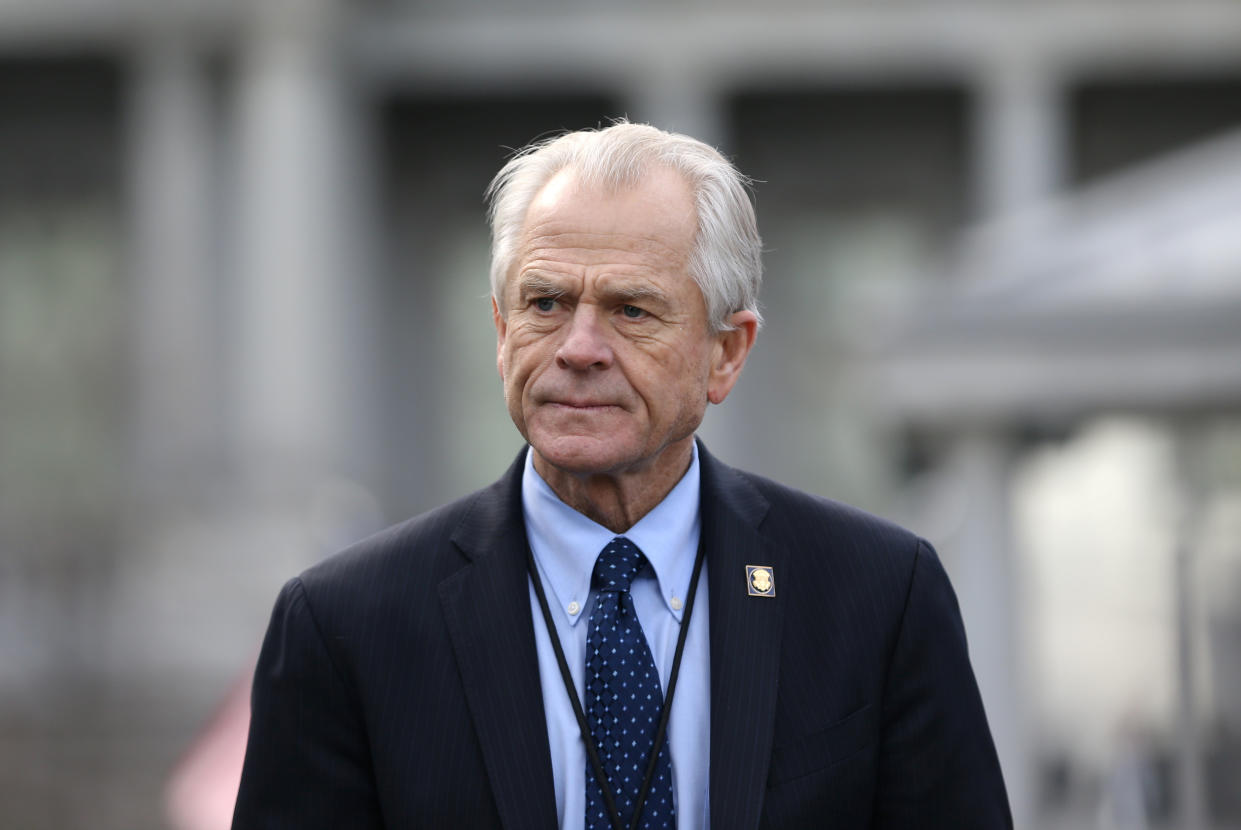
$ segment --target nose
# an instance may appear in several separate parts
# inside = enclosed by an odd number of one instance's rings
[[[583,371],[593,368],[607,369],[612,363],[612,351],[596,311],[590,304],[582,303],[575,308],[562,341],[556,353],[557,364],[562,368],[578,371]]]

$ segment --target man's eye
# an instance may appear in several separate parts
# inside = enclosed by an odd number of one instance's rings
[[[632,305],[624,305],[622,308],[623,313],[627,318],[636,319],[643,317],[646,312],[639,307]]]
[[[544,312],[550,312],[555,308],[556,300],[551,297],[540,297],[534,300],[534,304],[537,309]]]

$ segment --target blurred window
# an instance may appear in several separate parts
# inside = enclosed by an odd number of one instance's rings
[[[772,324],[762,333],[748,370],[722,415],[733,423],[776,427],[742,430],[745,441],[732,441],[726,450],[731,461],[806,489],[849,501],[879,512],[889,512],[899,470],[892,443],[863,401],[845,386],[857,345],[883,317],[921,287],[931,264],[966,218],[969,111],[969,96],[957,86],[817,88],[794,85],[740,91],[727,102],[732,147],[741,170],[755,178],[759,225],[765,242],[763,303]]]
[[[1227,130],[1241,127],[1241,75],[1214,77],[1085,81],[1072,90],[1069,97],[1069,113],[1071,136],[1071,176],[1075,183],[1087,182]]]
[[[85,59],[0,59],[0,725],[6,751],[0,751],[0,795],[6,827],[75,826],[83,816],[97,812],[108,748],[95,718],[93,687],[84,681],[107,664],[106,606],[119,540],[119,516],[124,497],[125,340],[126,289],[122,261],[121,85],[113,62]]]

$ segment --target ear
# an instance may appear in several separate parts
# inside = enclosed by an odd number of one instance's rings
[[[504,377],[504,372],[503,349],[507,332],[507,322],[500,311],[495,297],[491,296],[491,301],[493,320],[497,333],[497,369],[502,380]]]
[[[708,398],[711,403],[716,404],[722,403],[727,397],[737,380],[756,339],[758,324],[756,315],[750,311],[739,311],[731,315],[728,321],[733,328],[716,334],[708,385]]]

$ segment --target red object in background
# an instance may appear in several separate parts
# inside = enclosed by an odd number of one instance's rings
[[[250,719],[250,693],[253,677],[252,670],[238,680],[221,706],[173,770],[165,789],[165,811],[172,830],[226,830],[230,827],[241,775]]]

